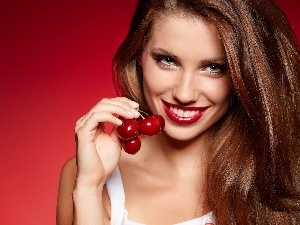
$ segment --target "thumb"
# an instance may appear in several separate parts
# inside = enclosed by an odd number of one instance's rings
[[[113,141],[121,148],[121,140],[119,136],[118,135],[117,130],[117,126],[113,126],[112,130],[111,131],[111,135],[110,135]]]

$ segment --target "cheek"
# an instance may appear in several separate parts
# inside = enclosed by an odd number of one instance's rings
[[[160,84],[161,84],[162,81],[156,78],[159,76],[154,75],[148,71],[149,72],[144,73],[143,80],[143,86],[144,96],[148,105],[151,109],[151,99],[152,99],[164,92],[164,91],[161,85],[157,85]]]
[[[214,82],[212,82],[206,85],[206,92],[209,99],[216,104],[219,103],[229,102],[232,94],[232,88],[230,82],[228,78],[223,78],[220,80],[218,80]]]
[[[157,94],[161,93],[165,90],[168,85],[164,78],[165,74],[160,70],[157,67],[154,60],[150,60],[149,57],[145,57],[142,62],[143,74],[143,88],[145,96],[147,96],[151,94]]]
[[[155,108],[155,99],[156,97],[161,95],[164,91],[161,85],[157,85],[162,83],[160,82],[163,82],[159,79],[158,78],[157,73],[151,73],[154,71],[150,71],[144,70],[143,81],[143,91],[146,103],[152,112],[155,112],[153,111]]]

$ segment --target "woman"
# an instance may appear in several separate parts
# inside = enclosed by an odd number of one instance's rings
[[[150,0],[139,0],[128,35],[116,53],[114,60],[115,83],[120,97],[102,100],[77,122],[75,130],[77,139],[77,157],[68,161],[62,170],[58,200],[58,224],[121,224],[268,224],[299,224],[300,220],[300,142],[298,132],[300,128],[299,52],[295,37],[278,5],[272,0],[265,0],[262,8],[260,0]],[[155,137],[143,137],[140,151],[133,156],[122,151],[122,142],[116,130],[123,122],[119,117],[126,119],[138,119],[141,111],[151,114],[161,114],[165,119],[165,129]],[[110,134],[104,131],[104,122],[112,123],[114,127]]]

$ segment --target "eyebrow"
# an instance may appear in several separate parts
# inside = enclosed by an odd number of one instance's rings
[[[155,48],[151,50],[152,54],[154,52],[159,52],[166,55],[178,60],[179,60],[179,57],[169,52],[164,49],[160,48]]]
[[[221,58],[210,58],[202,60],[200,60],[201,65],[202,64],[217,63],[227,63],[227,59],[223,57]],[[171,57],[176,60],[180,60],[180,58],[172,53],[167,51],[167,50],[160,48],[154,48],[150,51],[153,53],[158,53],[156,52],[163,54],[167,55],[167,56]]]

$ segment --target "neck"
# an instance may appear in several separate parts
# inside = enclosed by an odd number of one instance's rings
[[[179,209],[181,205],[175,206],[178,202],[187,205],[181,210],[182,214],[186,214],[187,218],[198,217],[209,212],[211,209],[206,198],[207,194],[206,187],[206,178],[208,151],[209,148],[205,139],[199,138],[194,140],[184,141],[173,140],[162,133],[154,137],[144,137],[142,140],[142,148],[136,156],[130,156],[124,152],[120,165],[122,174],[130,174],[130,178],[123,177],[125,186],[126,186],[126,180],[133,180],[132,176],[136,176],[135,179],[139,181],[135,183],[135,187],[139,186],[147,192],[153,193],[154,197],[159,192],[159,196],[164,194],[169,197],[172,196],[174,206]],[[131,173],[125,173],[130,169]]]
[[[150,137],[144,140],[149,143],[145,146],[148,146],[147,153],[153,163],[154,161],[157,166],[164,165],[165,169],[164,171],[168,171],[176,176],[180,175],[184,176],[188,174],[195,176],[203,176],[206,169],[209,146],[207,141],[207,137],[196,138],[192,140],[184,141],[175,140],[162,133],[154,138]]]
[[[194,190],[196,194],[195,195],[195,210],[193,218],[198,217],[207,213],[211,210],[207,199],[206,174],[208,162],[209,153],[209,149],[208,134],[199,138],[195,138],[194,140],[184,141],[178,141],[164,135],[160,135],[155,139],[158,147],[157,152],[157,161],[162,160],[157,163],[164,163],[165,167],[162,171],[167,171],[170,177],[170,180],[173,180],[175,184],[177,180],[179,184],[189,185],[190,191]]]

